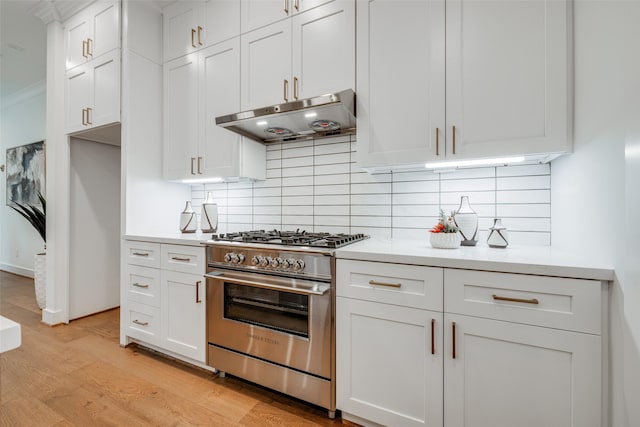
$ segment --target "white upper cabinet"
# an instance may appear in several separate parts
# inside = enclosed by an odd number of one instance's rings
[[[571,148],[571,45],[570,6],[568,1],[544,0],[517,2],[481,0],[411,1],[374,0],[358,2],[358,89],[358,163],[365,168],[392,169],[396,166],[418,165],[426,161],[568,152]]]
[[[164,64],[164,119],[163,123],[164,143],[164,166],[165,180],[184,179],[190,176],[195,178],[198,170],[197,160],[198,134],[198,53],[193,53]]]
[[[242,63],[241,67],[242,81],[242,109],[244,110],[321,95],[354,87],[355,73],[355,20],[354,1],[335,1],[294,16],[291,20],[284,20],[242,35]]]
[[[110,1],[99,1],[69,19],[64,25],[66,60],[66,70],[70,69],[99,57],[112,50],[120,47],[120,1],[108,0]]]
[[[445,10],[444,1],[421,0],[417,1],[373,0],[358,3],[357,22],[357,96],[358,162],[361,167],[391,166],[415,163],[444,156],[445,92],[445,30],[444,26]]]
[[[241,0],[241,29],[242,33],[251,31],[289,17],[292,13],[290,0]]]
[[[239,35],[240,31],[240,5],[238,1],[218,0],[210,0],[206,1],[183,1],[174,3],[167,7],[163,11],[164,61],[166,62]]]
[[[266,171],[266,150],[264,145],[247,139],[216,125],[215,118],[222,115],[238,112],[240,108],[240,41],[237,37],[164,64],[164,169],[165,179],[178,180],[237,177],[246,177],[254,179],[264,179]]]
[[[66,72],[65,115],[65,127],[66,133],[73,133],[113,123],[120,122],[120,50],[118,49]]]

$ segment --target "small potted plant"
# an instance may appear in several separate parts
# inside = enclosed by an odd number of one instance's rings
[[[437,225],[430,230],[430,242],[433,248],[438,248],[451,249],[458,248],[460,245],[461,239],[458,228],[453,220],[454,212],[452,211],[450,215],[446,215],[443,209],[440,209],[439,220]]]
[[[42,207],[41,209],[33,205],[26,203],[12,202],[16,205],[9,206],[16,211],[28,221],[40,235],[44,242],[46,251],[46,200],[38,191],[38,197]],[[34,279],[36,298],[38,305],[42,310],[46,305],[46,252],[35,254],[34,269]]]

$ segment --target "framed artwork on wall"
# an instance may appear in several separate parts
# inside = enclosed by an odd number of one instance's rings
[[[45,146],[44,141],[40,141],[24,145],[10,148],[6,150],[6,205],[15,205],[15,202],[30,204],[36,206],[40,206],[40,202],[38,198],[38,192],[45,194]]]

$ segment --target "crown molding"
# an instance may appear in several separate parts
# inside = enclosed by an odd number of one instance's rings
[[[17,91],[8,95],[8,96],[3,97],[1,105],[2,109],[10,107],[15,105],[26,100],[36,96],[46,91],[46,83],[45,79],[44,79]]]
[[[90,4],[94,2],[94,0],[42,0],[29,10],[31,13],[42,21],[46,25],[52,22],[63,22],[81,10],[85,8]]]

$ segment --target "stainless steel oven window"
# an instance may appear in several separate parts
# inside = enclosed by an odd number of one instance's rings
[[[224,282],[224,318],[292,334],[306,338],[309,338],[309,296],[300,294],[243,285],[235,283]]]

